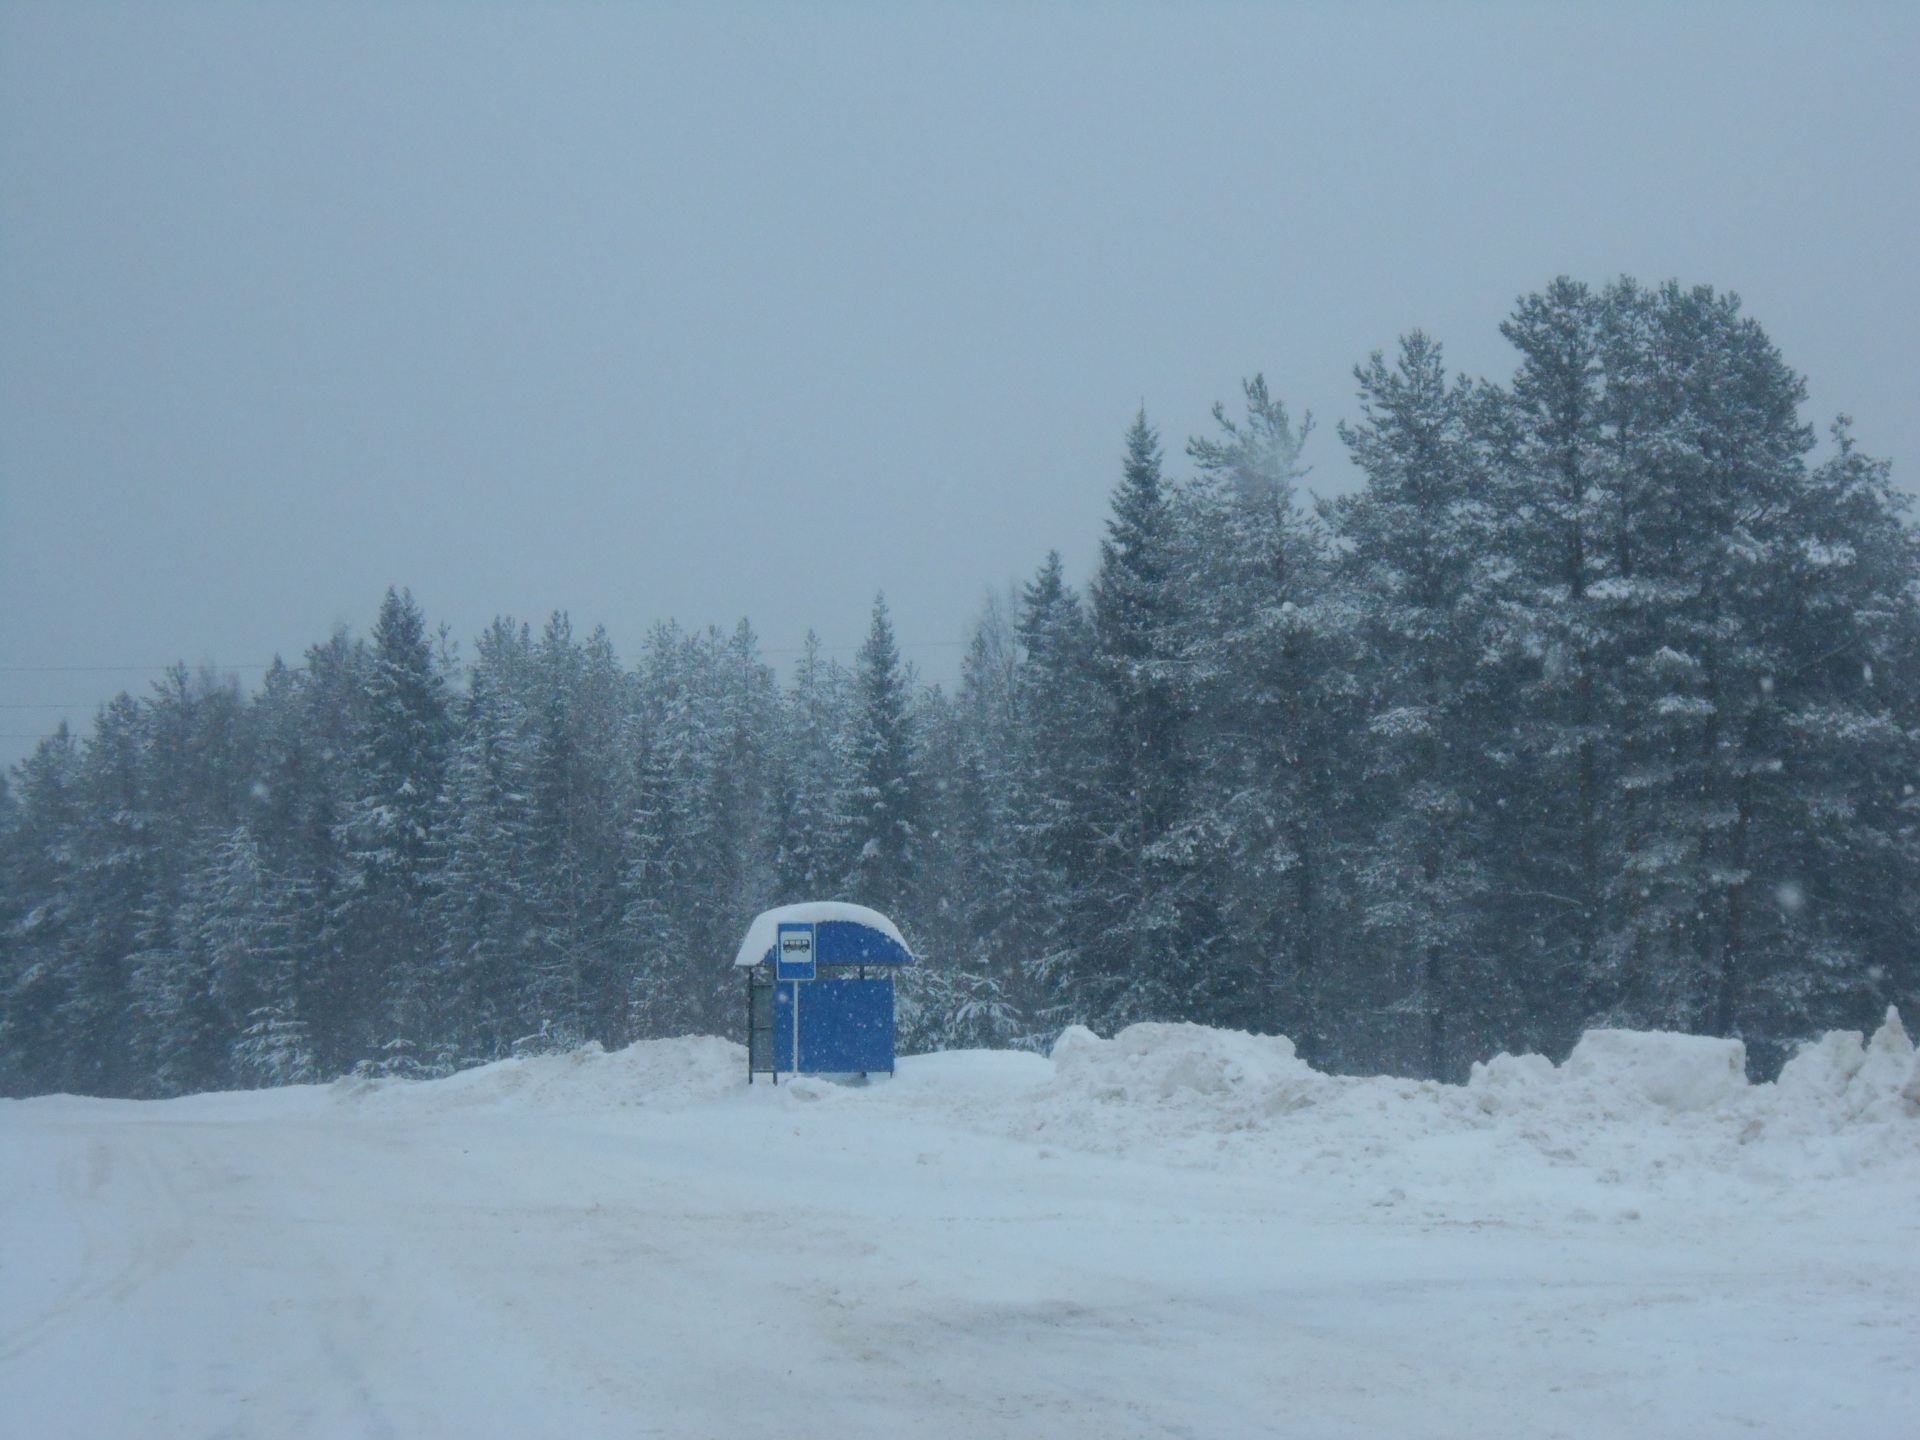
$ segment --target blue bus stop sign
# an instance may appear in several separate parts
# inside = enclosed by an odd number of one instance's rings
[[[777,981],[812,981],[816,978],[815,927],[812,923],[798,923],[784,922],[777,926],[776,977]]]

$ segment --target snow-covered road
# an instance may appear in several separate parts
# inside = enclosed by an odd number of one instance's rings
[[[0,1436],[770,1437],[1033,1436],[1886,1436],[1920,1435],[1920,1124],[1897,1094],[1911,1054],[1846,1051],[1800,1086],[1629,1095],[1646,1065],[1603,1075],[1510,1066],[1459,1088],[1317,1077],[1267,1042],[1165,1026],[1133,1045],[1079,1038],[1058,1059],[973,1054],[908,1061],[891,1084],[742,1086],[738,1048],[703,1040],[510,1063],[425,1086],[332,1086],[144,1104],[61,1099],[0,1103]]]

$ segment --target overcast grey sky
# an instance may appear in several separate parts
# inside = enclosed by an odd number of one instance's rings
[[[1816,417],[1844,408],[1910,487],[1919,458],[1920,6],[1109,7],[105,6],[0,7],[0,759],[13,760],[62,715],[84,725],[98,701],[174,659],[250,667],[371,618],[386,584],[405,584],[464,640],[497,612],[604,622],[629,658],[654,620],[753,622],[782,671],[809,624],[849,654],[883,586],[910,658],[946,678],[984,591],[1030,571],[1053,545],[1086,577],[1130,413],[1143,399],[1173,455],[1252,371],[1322,422],[1309,454],[1324,490],[1350,482],[1331,422],[1352,413],[1350,367],[1412,326],[1428,328],[1470,372],[1509,371],[1497,326],[1516,296],[1564,272],[1598,282],[1621,272],[1735,288],[1810,382]]]

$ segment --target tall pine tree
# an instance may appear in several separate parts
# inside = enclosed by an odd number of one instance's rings
[[[1375,835],[1359,874],[1368,928],[1387,946],[1391,964],[1413,964],[1397,1008],[1419,1016],[1419,1065],[1434,1078],[1453,1076],[1473,1048],[1475,1013],[1486,1005],[1487,976],[1466,974],[1484,882],[1482,817],[1476,813],[1486,759],[1480,736],[1486,696],[1481,670],[1487,523],[1486,469],[1475,433],[1475,397],[1465,382],[1449,382],[1439,345],[1417,330],[1406,337],[1391,370],[1378,352],[1357,371],[1363,419],[1339,430],[1367,481],[1360,493],[1342,498],[1332,510],[1353,583],[1363,595],[1362,632],[1371,703],[1367,812]]]
[[[908,677],[899,655],[884,595],[876,597],[868,633],[856,660],[852,758],[854,777],[850,834],[852,868],[848,890],[856,901],[884,911],[903,908],[917,869],[922,805]]]
[[[346,1051],[375,1066],[400,1071],[409,1068],[421,986],[435,949],[426,916],[434,875],[433,832],[453,733],[445,673],[421,611],[408,592],[388,589],[373,630],[365,666],[365,707],[351,747],[352,793],[341,822],[344,863],[335,921],[343,933],[343,963],[333,979],[337,985],[335,1032]]]

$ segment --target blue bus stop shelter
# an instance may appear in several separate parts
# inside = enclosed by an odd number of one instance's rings
[[[895,1062],[895,1001],[893,971],[914,961],[898,928],[886,916],[865,907],[838,902],[809,902],[765,911],[753,921],[733,963],[747,975],[749,1082],[757,1074],[814,1074],[892,1073]]]

